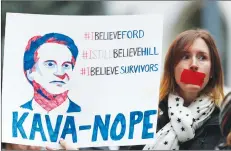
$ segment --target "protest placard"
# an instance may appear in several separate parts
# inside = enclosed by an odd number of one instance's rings
[[[104,146],[119,146],[124,145],[147,144],[152,143],[155,138],[159,97],[159,91],[162,47],[163,17],[159,15],[102,16],[66,16],[8,13],[6,19],[6,28],[4,54],[2,110],[2,141],[10,143],[52,147],[59,148],[59,139],[63,138],[68,141],[76,143],[77,147]]]

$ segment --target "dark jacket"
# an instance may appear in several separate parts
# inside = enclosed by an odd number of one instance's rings
[[[202,126],[198,129],[196,130],[194,138],[186,142],[180,144],[180,150],[214,150],[218,144],[224,141],[224,138],[221,133],[219,125],[219,119],[218,121],[219,115],[219,109],[220,108],[216,107],[210,119]],[[167,98],[165,99],[159,103],[159,108],[162,110],[163,114],[159,116],[157,123],[157,131],[158,131],[164,127],[170,120],[169,121],[168,110],[168,103]],[[142,150],[144,146],[145,145],[138,145],[136,146],[124,147],[124,149],[138,150]]]

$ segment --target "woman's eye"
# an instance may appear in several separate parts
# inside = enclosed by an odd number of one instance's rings
[[[201,60],[205,60],[207,58],[204,56],[199,56],[198,59]]]
[[[182,57],[182,61],[183,60],[189,59],[189,56],[187,55],[183,55]]]

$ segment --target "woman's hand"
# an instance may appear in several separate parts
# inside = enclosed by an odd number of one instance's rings
[[[6,150],[41,150],[41,147],[35,146],[24,145],[14,144],[7,143],[6,146]]]
[[[76,144],[72,143],[67,143],[65,140],[61,139],[60,140],[60,145],[64,148],[62,149],[69,150],[79,150],[76,146]],[[57,149],[53,149],[49,147],[46,147],[47,150],[55,150]]]

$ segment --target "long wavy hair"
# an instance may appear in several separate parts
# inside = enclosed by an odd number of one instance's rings
[[[160,85],[160,101],[162,101],[168,94],[172,92],[176,92],[177,84],[175,80],[174,71],[174,69],[179,62],[180,60],[180,53],[184,50],[189,48],[197,38],[202,38],[208,46],[211,58],[211,74],[212,78],[210,78],[208,83],[205,87],[200,93],[202,94],[206,94],[212,97],[216,104],[217,105],[219,105],[221,100],[224,98],[223,87],[224,80],[223,77],[223,73],[219,55],[217,47],[213,38],[209,32],[205,30],[201,29],[197,29],[195,30],[188,30],[181,33],[180,33],[172,43],[169,48],[165,58],[164,70]]]

